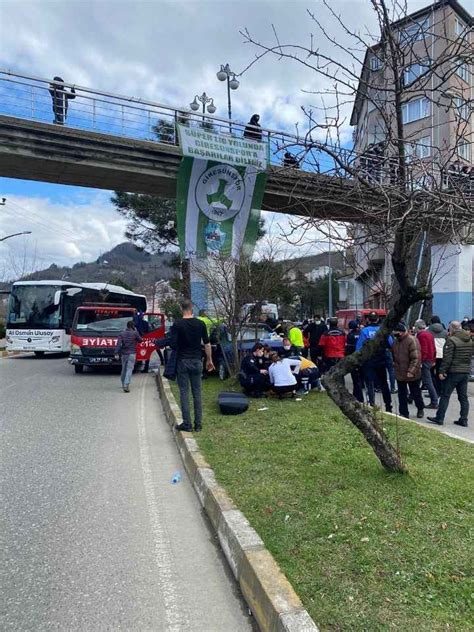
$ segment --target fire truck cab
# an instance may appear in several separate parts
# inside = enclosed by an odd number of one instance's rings
[[[85,305],[77,308],[72,325],[71,336],[71,348],[69,361],[74,367],[76,373],[83,373],[84,367],[111,366],[120,365],[120,360],[115,359],[115,351],[119,334],[125,329],[128,321],[136,319],[137,309],[117,304],[103,303],[99,304]],[[165,315],[161,313],[146,313],[144,316],[145,326],[149,331],[142,334],[142,342],[138,343],[136,349],[136,360],[142,362],[149,361],[152,354],[155,349],[155,340],[165,336]]]

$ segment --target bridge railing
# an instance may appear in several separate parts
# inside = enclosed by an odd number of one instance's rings
[[[178,123],[203,128],[216,133],[242,137],[247,124],[184,109],[180,109],[142,99],[113,94],[67,83],[60,84],[51,80],[0,70],[0,113],[26,119],[53,124],[63,124],[68,127],[141,140],[155,141],[172,145],[178,145],[176,128]],[[301,169],[333,174],[337,172],[337,163],[325,152],[312,149],[310,156],[301,151],[303,137],[262,127],[262,141],[268,143],[270,164],[283,165],[285,151],[290,151],[297,159]],[[339,155],[343,154],[344,161],[356,160],[356,156],[350,150],[338,149]],[[60,113],[59,119],[53,108],[54,101],[56,111],[65,98],[68,108]],[[67,98],[73,88],[75,92],[74,98]]]
[[[158,142],[171,145],[178,145],[177,128],[178,123],[206,129],[215,133],[243,137],[246,123],[172,107],[143,99],[109,93],[77,85],[0,70],[0,114],[52,124],[63,124],[68,127],[121,137]],[[284,165],[284,154],[288,151],[294,156],[302,170],[351,179],[350,172],[346,167],[352,167],[369,180],[382,184],[391,184],[396,176],[396,161],[376,149],[359,154],[350,149],[325,145],[325,149],[318,148],[311,136],[297,135],[262,127],[262,140],[268,143],[270,165]],[[446,173],[432,161],[430,166],[431,172],[429,177],[414,162],[411,168],[413,188],[426,187],[427,178],[438,183],[446,181]],[[470,177],[462,179],[464,189],[473,190],[473,175],[471,169]],[[453,182],[453,174],[448,174],[448,181]],[[420,172],[424,173],[421,184]],[[67,94],[75,98],[66,98]]]

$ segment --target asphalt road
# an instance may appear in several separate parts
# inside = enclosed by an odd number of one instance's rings
[[[134,375],[131,394],[121,392],[118,375],[103,373],[75,374],[64,357],[35,358],[27,356],[0,360],[0,416],[2,423],[1,450],[2,538],[0,630],[33,630],[95,631],[112,630],[175,632],[244,632],[255,628],[186,476],[173,439],[163,417],[152,375]],[[177,470],[182,473],[182,481],[174,486],[170,481]]]

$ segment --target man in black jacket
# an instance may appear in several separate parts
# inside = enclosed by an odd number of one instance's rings
[[[268,370],[266,368],[266,362],[264,356],[264,349],[262,344],[257,343],[253,346],[251,354],[246,355],[242,360],[240,370],[239,380],[241,385],[247,394],[262,398],[264,390],[268,390],[269,386]]]
[[[177,355],[177,364],[176,377],[180,395],[180,401],[183,423],[174,427],[178,430],[191,432],[192,427],[189,403],[189,386],[190,384],[194,405],[194,428],[197,433],[202,430],[202,406],[201,391],[202,369],[202,345],[203,343],[206,356],[206,367],[208,371],[214,370],[211,347],[206,326],[200,319],[193,317],[192,304],[190,300],[184,300],[181,305],[183,317],[175,321],[171,329],[171,338],[170,345]]]
[[[355,352],[357,341],[360,335],[360,328],[359,323],[355,320],[351,320],[348,324],[349,332],[346,339],[345,356],[350,355]],[[353,395],[359,402],[364,403],[363,386],[362,374],[361,373],[360,368],[357,368],[351,372],[351,376],[353,384]]]
[[[68,101],[76,98],[75,90],[73,86],[69,93],[65,88],[64,81],[60,76],[55,76],[49,90],[52,100],[52,107],[55,118],[54,123],[57,124],[64,125],[67,117],[68,107]]]
[[[326,324],[322,320],[320,315],[316,315],[313,322],[309,324],[306,330],[309,337],[309,344],[310,354],[311,360],[316,364],[319,356],[321,356],[321,351],[319,346],[319,342],[322,334],[328,331]]]

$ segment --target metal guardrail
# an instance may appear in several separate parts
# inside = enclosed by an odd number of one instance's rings
[[[63,124],[68,127],[117,136],[177,145],[177,124],[182,123],[222,134],[242,137],[247,124],[212,115],[192,112],[143,99],[114,94],[68,83],[59,84],[53,80],[18,74],[7,70],[0,70],[0,114],[52,124]],[[319,149],[316,140],[309,135],[297,135],[262,127],[262,141],[268,143],[270,165],[285,165],[284,155],[287,150],[294,156],[300,169],[350,179],[345,168],[340,166],[330,153],[338,156],[343,164],[355,168],[371,181],[383,184],[392,182],[396,171],[396,162],[391,158],[369,150],[360,155],[349,149],[325,145],[325,149]],[[443,188],[459,188],[460,184],[470,195],[474,194],[473,174],[467,177],[444,171],[433,163],[431,172],[422,182],[413,165],[412,189],[431,188],[425,183],[430,179],[442,184]],[[64,103],[65,95],[75,98],[66,98],[67,110],[63,107],[58,117],[58,103]]]
[[[117,136],[177,145],[176,124],[181,123],[204,128],[219,134],[229,134],[231,128],[233,136],[242,137],[247,124],[213,115],[191,112],[184,108],[177,108],[143,99],[109,93],[69,83],[55,84],[53,80],[18,74],[5,70],[0,70],[0,113],[24,119],[53,124],[57,117],[53,110],[53,102],[56,97],[58,102],[74,89],[74,98],[67,98],[67,111],[62,112],[63,124],[68,127]],[[336,175],[339,170],[333,159],[325,152],[313,148],[310,156],[304,156],[301,150],[305,143],[305,137],[262,127],[262,141],[268,143],[270,164],[283,166],[285,150],[294,154],[301,169]],[[337,149],[340,155],[344,154],[344,161],[350,163],[358,158],[351,150]]]

